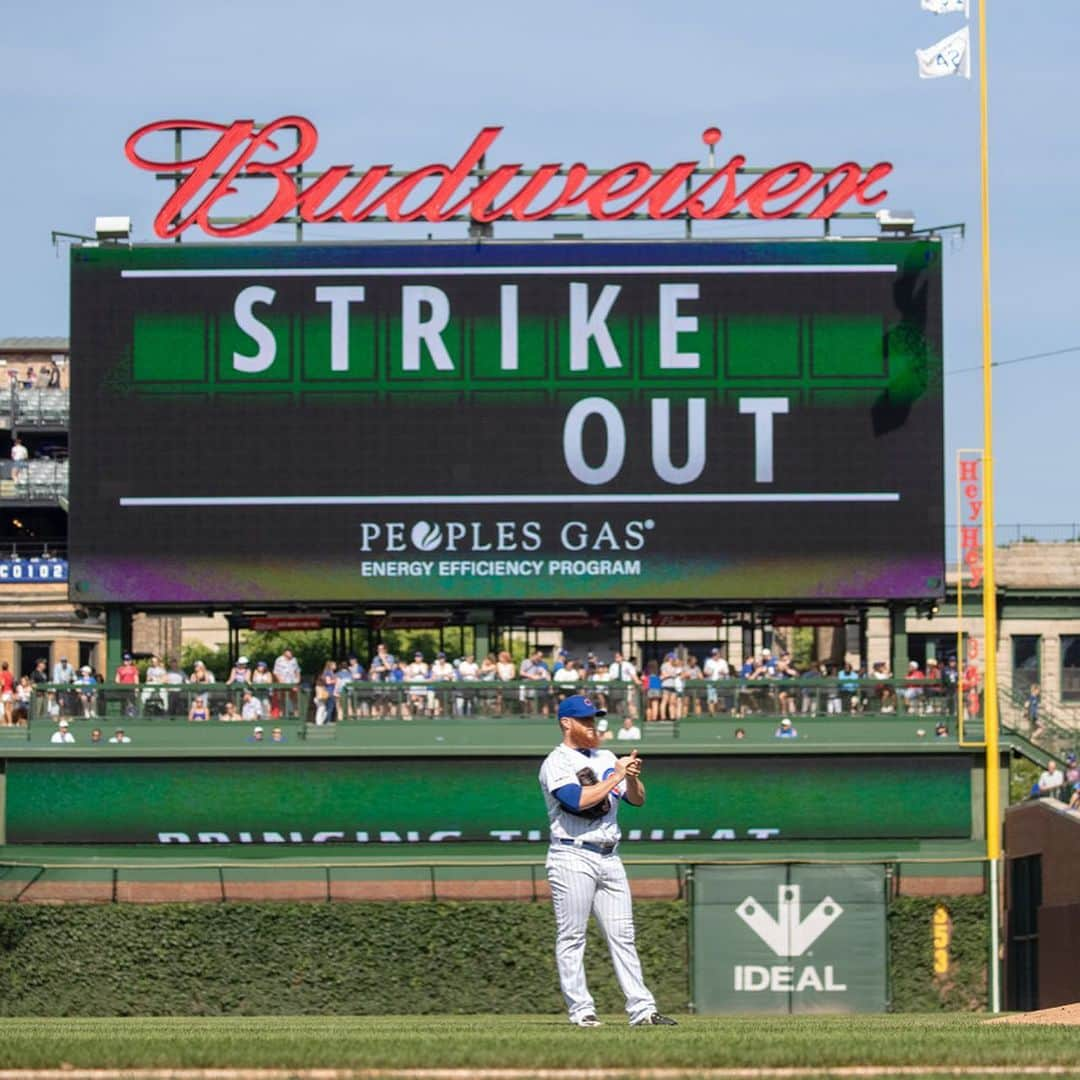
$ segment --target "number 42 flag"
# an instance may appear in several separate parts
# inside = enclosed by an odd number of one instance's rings
[[[969,27],[964,28],[944,38],[925,49],[915,49],[918,65],[920,78],[930,79],[956,75],[969,79],[971,75]]]
[[[962,13],[965,17],[969,17],[969,0],[921,0],[921,9],[936,14]]]

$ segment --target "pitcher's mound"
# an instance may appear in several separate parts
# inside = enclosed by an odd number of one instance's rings
[[[1076,1003],[1042,1010],[999,1017],[986,1021],[990,1024],[1045,1024],[1080,1025],[1080,1003]]]

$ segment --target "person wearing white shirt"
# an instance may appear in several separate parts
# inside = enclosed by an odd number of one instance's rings
[[[300,666],[291,649],[286,648],[275,660],[272,673],[275,681],[279,683],[296,685],[300,682],[301,676]],[[283,701],[284,709],[281,708],[282,700],[278,699],[278,713],[283,712],[286,717],[298,715],[299,707],[299,689],[293,689],[279,692]]]
[[[1055,761],[1050,760],[1047,765],[1046,770],[1040,774],[1037,785],[1039,798],[1058,794],[1058,789],[1062,788],[1065,782],[1064,774]]]
[[[719,648],[712,648],[710,656],[703,666],[703,673],[706,680],[713,682],[730,678],[730,667]],[[715,714],[718,710],[727,711],[722,706],[719,687],[709,686],[707,690],[707,706],[709,714]]]
[[[62,658],[53,666],[51,681],[55,684],[64,684],[74,682],[76,675],[74,667],[68,662],[67,658]]]
[[[632,741],[637,741],[641,739],[642,735],[640,728],[634,724],[633,720],[630,716],[626,716],[616,734],[617,740]]]
[[[69,726],[67,720],[60,720],[57,729],[50,738],[50,742],[54,744],[68,744],[75,743],[76,740],[69,730]]]
[[[264,714],[262,703],[249,688],[243,692],[241,715],[242,720],[254,722],[262,719]]]

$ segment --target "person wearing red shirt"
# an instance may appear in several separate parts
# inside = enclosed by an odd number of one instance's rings
[[[10,727],[13,723],[14,678],[7,661],[3,661],[0,665],[0,699],[3,709],[3,724]]]
[[[114,680],[117,684],[134,685],[139,684],[139,672],[133,661],[131,653],[124,652],[123,661],[116,671]],[[129,716],[135,715],[136,705],[136,695],[132,693],[124,706],[125,714]]]

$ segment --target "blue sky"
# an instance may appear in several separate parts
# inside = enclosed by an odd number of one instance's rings
[[[138,125],[168,117],[268,120],[291,112],[307,115],[321,131],[313,164],[389,162],[406,167],[455,158],[484,123],[506,125],[492,161],[585,161],[597,167],[640,158],[659,165],[700,155],[700,131],[713,124],[724,130],[720,161],[737,150],[754,164],[892,161],[887,206],[914,210],[921,226],[966,222],[967,236],[946,243],[946,371],[970,367],[980,362],[978,108],[977,79],[918,80],[913,52],[963,25],[962,17],[924,14],[916,0],[841,3],[834,0],[687,0],[679,5],[637,2],[385,4],[328,0],[168,4],[154,0],[87,4],[56,0],[46,5],[0,4],[0,123],[7,162],[0,183],[8,217],[0,294],[0,336],[67,334],[67,257],[51,248],[50,229],[90,232],[96,214],[130,214],[137,240],[147,241],[165,187],[125,161],[123,141]],[[1080,52],[1080,9],[1073,0],[992,0],[989,15],[992,234],[995,360],[1080,346],[1076,260],[1080,245],[1075,65]],[[1071,467],[1080,446],[1080,351],[1002,368],[995,375],[998,522],[1068,523],[1080,513]],[[946,450],[982,444],[980,378],[976,372],[946,376]],[[805,235],[806,226],[716,226],[718,235]],[[665,226],[625,224],[618,235],[665,236]],[[358,238],[376,238],[378,227],[358,227]],[[323,238],[346,239],[341,229],[326,228]]]

